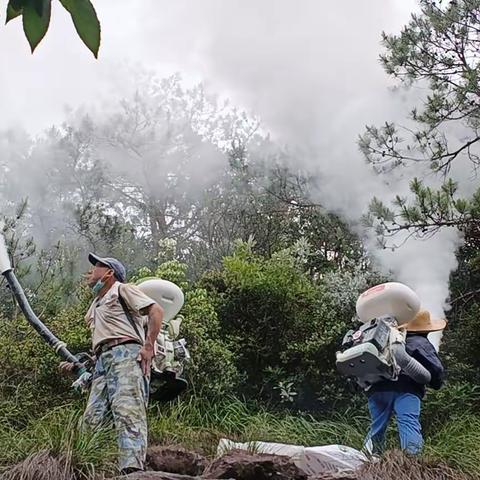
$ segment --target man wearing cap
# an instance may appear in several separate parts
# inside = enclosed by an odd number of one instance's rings
[[[95,297],[87,312],[85,319],[92,332],[92,341],[96,362],[90,393],[84,416],[85,424],[94,428],[105,425],[112,421],[116,430],[119,449],[119,468],[123,474],[144,469],[147,444],[147,407],[150,366],[154,353],[154,344],[160,329],[163,317],[163,309],[133,284],[125,284],[126,270],[121,262],[113,258],[103,258],[91,253],[88,258],[93,267],[86,276],[87,283],[93,290]],[[63,362],[60,367],[64,371],[71,371],[74,365]],[[124,307],[128,308],[132,322],[127,317]]]
[[[420,420],[421,401],[425,394],[426,386],[415,381],[404,373],[400,373],[397,381],[384,380],[374,384],[367,392],[369,409],[371,416],[371,425],[366,444],[367,451],[374,453],[379,453],[383,450],[386,430],[391,417],[395,414],[399,433],[401,448],[410,454],[417,454],[421,452],[423,445]],[[433,345],[428,339],[428,333],[444,330],[446,324],[446,320],[432,320],[429,311],[421,310],[412,321],[407,324],[406,352],[427,369],[431,377],[428,386],[438,390],[443,383],[444,375],[444,368]]]

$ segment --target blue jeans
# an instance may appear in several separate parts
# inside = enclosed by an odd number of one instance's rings
[[[371,426],[367,437],[365,446],[367,451],[371,453],[380,453],[384,450],[385,434],[391,415],[395,414],[400,438],[401,449],[411,454],[419,454],[423,446],[423,439],[421,431],[420,418],[421,400],[417,395],[406,393],[390,391],[373,393],[368,399],[368,404],[371,417]]]

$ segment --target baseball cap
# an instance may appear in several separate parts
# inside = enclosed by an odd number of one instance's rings
[[[93,253],[89,253],[88,258],[89,262],[93,265],[95,265],[99,262],[104,265],[112,269],[117,280],[123,283],[126,281],[126,270],[123,264],[118,260],[114,258],[108,257],[100,257]]]

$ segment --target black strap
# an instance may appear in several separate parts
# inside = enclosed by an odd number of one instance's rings
[[[141,339],[142,337],[139,332],[138,327],[133,318],[131,314],[131,312],[126,303],[123,297],[121,295],[120,286],[119,284],[118,291],[118,298],[121,305],[127,318],[134,329],[137,336]]]

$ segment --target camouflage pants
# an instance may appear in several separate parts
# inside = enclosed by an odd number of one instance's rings
[[[119,450],[119,469],[136,468],[143,469],[145,460],[147,444],[147,418],[146,409],[148,398],[148,379],[143,376],[140,365],[136,360],[141,346],[134,344],[126,344],[117,346],[103,353],[97,360],[90,393],[86,409],[83,417],[85,425],[96,428],[113,423],[116,431]]]

